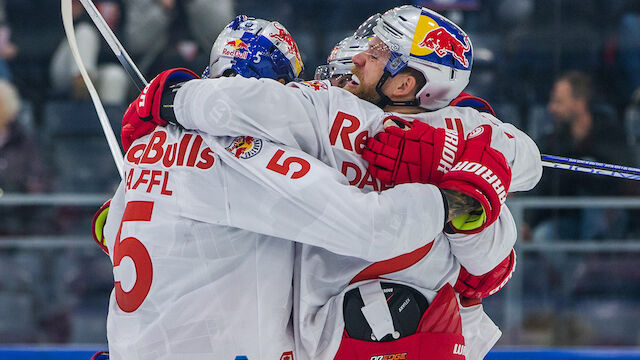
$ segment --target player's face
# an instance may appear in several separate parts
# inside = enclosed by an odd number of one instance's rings
[[[571,86],[568,81],[561,80],[561,81],[556,82],[551,93],[548,109],[557,121],[563,122],[567,122],[571,121],[574,115],[577,101],[572,94]]]
[[[354,75],[351,80],[346,84],[344,88],[360,98],[367,101],[375,103],[379,101],[380,97],[375,90],[376,86],[384,71],[385,66],[390,58],[390,52],[387,46],[377,37],[373,37],[369,42],[368,49],[355,55],[352,60],[354,64],[351,71]]]

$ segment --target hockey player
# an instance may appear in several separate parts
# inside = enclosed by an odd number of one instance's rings
[[[467,84],[471,63],[471,46],[467,36],[457,27],[437,14],[417,7],[400,7],[384,14],[376,29],[376,36],[370,41],[370,49],[354,58],[356,76],[346,89],[362,98],[377,103],[386,110],[412,114],[410,118],[397,116],[390,118],[379,109],[351,97],[345,92],[316,83],[285,89],[276,87],[267,81],[240,79],[205,82],[196,80],[187,82],[167,104],[175,106],[167,118],[190,128],[199,128],[213,134],[251,134],[298,147],[343,171],[352,184],[367,190],[381,190],[383,183],[373,179],[359,156],[366,136],[382,129],[383,119],[401,123],[414,119],[466,135],[479,126],[491,137],[491,146],[501,151],[512,169],[511,191],[527,190],[537,182],[541,173],[539,154],[535,145],[527,136],[514,127],[471,109],[445,107]],[[302,358],[323,358],[335,354],[345,325],[341,309],[345,293],[364,284],[353,283],[336,295],[328,293],[331,285],[318,289],[317,284],[305,283],[305,279],[325,279],[339,287],[353,280],[363,280],[338,265],[317,254],[317,249],[303,247],[299,253],[300,265],[296,268],[302,280],[295,282],[301,298],[296,300],[299,349],[303,349]],[[500,192],[492,201],[483,201],[483,212],[474,223],[476,236],[456,234],[441,240],[437,236],[428,252],[429,256],[419,260],[432,266],[439,246],[447,246],[471,274],[483,274],[509,258],[510,247],[499,242],[515,241],[515,233],[496,227],[494,236],[487,237],[482,229],[490,225],[500,211],[504,193]],[[489,321],[487,331],[476,331],[475,337],[487,336],[473,356],[483,356],[497,338],[498,331]],[[405,273],[396,269],[393,277],[398,281],[416,280],[417,274],[448,272],[414,271],[421,268],[415,265]],[[214,102],[224,109],[234,109],[223,119],[207,116]],[[466,317],[482,324],[482,311],[472,310]],[[419,291],[430,300],[426,289],[439,289],[432,282]],[[431,281],[454,282],[456,277],[426,281],[422,275],[420,283]],[[352,267],[369,268],[365,261]],[[326,273],[318,274],[318,268],[326,269]],[[154,118],[161,124],[165,120]],[[476,159],[470,155],[467,161]],[[488,294],[494,289],[485,289]]]
[[[113,262],[115,287],[110,300],[108,322],[108,338],[112,359],[178,359],[206,357],[264,359],[291,359],[293,347],[290,318],[293,259],[293,243],[284,239],[322,246],[334,253],[374,262],[403,254],[424,246],[441,231],[446,219],[470,210],[451,202],[447,217],[441,192],[433,185],[407,184],[381,194],[365,194],[349,185],[340,173],[299,151],[250,137],[213,137],[173,127],[161,128],[137,140],[143,127],[123,130],[123,142],[127,151],[125,159],[125,177],[112,200],[104,229],[106,249]],[[299,73],[291,59],[297,59],[282,25],[247,19],[230,24],[232,31],[222,37],[223,46],[213,46],[218,50],[244,48],[238,39],[251,51],[243,58],[244,51],[230,53],[234,63],[226,68],[243,74],[248,56],[264,49],[274,56],[269,61],[290,66],[286,71],[275,71],[275,77],[289,81]],[[124,116],[158,118],[167,112],[159,108],[164,86],[197,76],[185,70],[172,70],[159,75],[130,107]],[[444,333],[441,324],[457,320],[456,313],[433,307],[430,318],[438,320],[424,329]],[[453,343],[463,337],[454,329],[449,341]],[[273,33],[284,40],[265,43]],[[450,292],[437,303],[445,304],[451,299]],[[231,32],[242,31],[242,37],[236,39]],[[211,65],[209,72],[226,67]],[[364,214],[355,219],[343,214]],[[296,221],[289,220],[290,214],[296,214]]]

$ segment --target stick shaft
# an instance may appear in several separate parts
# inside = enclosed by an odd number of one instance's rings
[[[576,159],[552,155],[542,154],[542,166],[561,169],[615,177],[636,180],[640,180],[640,169],[636,168]],[[116,56],[123,67],[140,92],[148,83],[117,38],[106,23],[91,0],[80,0],[92,20]],[[105,133],[113,151],[106,128]],[[109,124],[108,127],[113,137],[113,132]],[[63,4],[71,0],[62,0]],[[114,154],[117,166],[119,163]],[[121,156],[119,162],[123,162]],[[96,109],[100,114],[100,110]]]
[[[592,161],[583,160],[551,155],[542,154],[541,157],[543,161],[548,161],[553,163],[557,163],[580,166],[592,168],[597,168],[610,170],[615,171],[620,171],[640,175],[640,168],[629,167],[625,166],[603,163]]]
[[[602,175],[626,179],[635,180],[640,180],[640,174],[632,172],[628,172],[620,170],[614,170],[603,168],[594,167],[586,165],[584,166],[567,163],[557,162],[546,160],[543,154],[543,156],[542,165],[546,167],[575,171],[593,174],[598,175]],[[609,165],[611,164],[602,164],[605,165]],[[570,160],[576,160],[575,158]],[[618,165],[610,165],[612,166],[616,166]]]
[[[112,155],[119,174],[122,178],[124,177],[123,168],[123,156],[119,145],[97,92],[83,64],[78,50],[72,16],[72,9],[71,0],[61,0],[61,12],[65,31],[74,59],[81,73],[83,79],[86,85],[95,108]]]
[[[148,83],[139,70],[117,38],[113,33],[91,0],[80,0],[87,12],[101,34],[112,50],[140,92],[141,92]]]

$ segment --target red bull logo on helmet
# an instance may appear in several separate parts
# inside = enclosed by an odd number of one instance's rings
[[[460,41],[452,34],[442,27],[429,31],[419,45],[420,46],[433,50],[440,57],[444,57],[448,52],[465,67],[468,67],[469,63],[468,59],[463,54],[471,49],[467,35],[464,39],[465,43],[464,44]]]
[[[222,50],[222,55],[242,59],[246,59],[249,53],[248,45],[246,45],[240,38],[235,40],[231,40],[226,43]]]
[[[336,59],[337,55],[338,50],[339,52],[339,48],[338,46],[334,46],[329,55],[327,59],[327,62],[330,62]]]
[[[463,33],[453,24],[443,18],[439,18],[423,11],[417,24],[411,49],[411,55],[423,59],[465,70],[469,68],[471,64],[471,45],[468,36]]]
[[[296,76],[302,71],[303,65],[298,47],[291,35],[284,27],[278,23],[274,21],[273,25],[277,32],[271,33],[269,37],[277,40],[285,44],[287,48],[288,53],[294,55]]]

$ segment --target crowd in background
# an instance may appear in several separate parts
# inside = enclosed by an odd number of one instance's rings
[[[442,12],[468,32],[474,47],[474,63],[468,92],[489,100],[502,121],[511,122],[528,133],[544,153],[637,167],[640,157],[640,0],[502,0],[446,1],[426,0],[413,2]],[[84,85],[74,63],[63,31],[58,0],[0,0],[0,191],[6,193],[111,193],[120,181]],[[312,79],[316,65],[323,64],[333,45],[351,33],[370,14],[396,6],[396,1],[285,0],[277,3],[251,0],[97,0],[93,1],[147,79],[168,68],[181,66],[200,72],[208,65],[209,49],[220,30],[238,13],[279,21],[287,27],[299,45],[305,66],[304,79]],[[523,227],[521,241],[640,239],[640,226],[631,221],[637,210],[604,209],[531,210]],[[74,18],[80,50],[116,131],[124,109],[138,93],[80,5],[75,3]],[[94,209],[80,209],[62,206],[55,209],[23,206],[18,208],[0,207],[0,236],[63,234],[88,234],[88,221]],[[547,169],[533,196],[640,196],[636,182]],[[68,307],[62,305],[33,320],[44,331],[25,341],[68,342],[72,336],[59,327],[69,326]],[[80,292],[80,273],[67,285]],[[96,292],[108,290],[111,280],[107,277]],[[38,300],[43,303],[56,295],[42,293]]]

